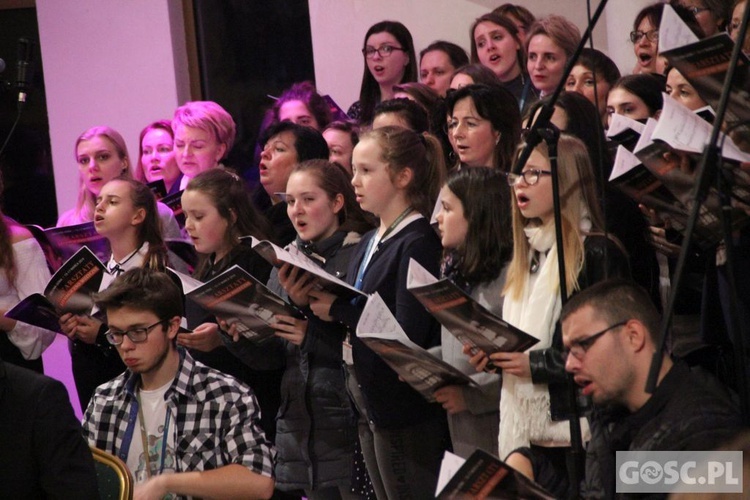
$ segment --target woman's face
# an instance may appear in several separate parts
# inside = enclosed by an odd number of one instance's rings
[[[328,129],[323,132],[323,136],[327,143],[329,148],[329,161],[338,163],[344,167],[351,176],[352,166],[352,154],[354,147],[352,143],[351,134],[340,130],[332,129]]]
[[[445,185],[441,190],[439,198],[441,203],[440,210],[437,215],[438,228],[443,248],[448,249],[454,249],[460,247],[466,240],[468,229],[468,222],[464,214],[464,208],[460,199]]]
[[[76,150],[76,158],[81,178],[86,188],[94,197],[98,197],[103,186],[112,179],[126,172],[128,168],[128,161],[119,157],[115,145],[107,138],[103,136],[95,136],[90,139],[79,141]]]
[[[539,175],[538,180],[535,184],[530,185],[521,177],[513,188],[516,204],[522,215],[527,219],[540,219],[544,223],[550,222],[554,215],[553,205],[552,182],[550,171],[550,161],[541,153],[535,149],[531,154],[528,161],[522,170],[525,172],[531,170],[538,170],[542,172],[547,172]]]
[[[666,92],[671,98],[679,102],[691,110],[696,110],[708,105],[698,94],[692,86],[677,69],[674,68],[668,73],[666,85]]]
[[[260,177],[260,182],[273,201],[278,201],[279,197],[275,194],[285,192],[286,187],[289,176],[293,168],[299,162],[295,145],[296,141],[294,134],[290,131],[284,131],[272,137],[267,141],[261,154],[261,160],[259,165]]]
[[[734,8],[731,21],[728,28],[732,39],[737,42],[739,35],[739,29],[746,6],[748,2],[744,1],[737,4]],[[750,52],[750,31],[748,34],[743,45],[743,51],[746,53]]]
[[[634,43],[634,51],[637,61],[635,73],[658,73],[657,65],[658,41],[651,41],[648,35],[652,35],[652,32],[656,30],[648,17],[644,17],[637,29],[640,33],[640,39]]]
[[[144,135],[141,146],[142,151],[141,162],[143,166],[145,178],[149,183],[163,178],[168,190],[180,175],[180,171],[175,158],[175,154],[173,146],[173,139],[170,133],[163,129],[157,128],[153,128]]]
[[[449,116],[448,127],[448,132],[455,144],[454,149],[462,163],[472,167],[494,167],[495,147],[500,139],[500,132],[494,129],[490,121],[480,116],[471,97],[467,97],[455,102],[453,113]]]
[[[475,83],[472,77],[464,73],[458,73],[453,77],[451,81],[450,88],[455,90],[465,86],[471,85]]]
[[[609,83],[600,76],[595,79],[594,74],[589,68],[579,64],[574,66],[570,73],[566,82],[565,90],[579,93],[586,97],[591,103],[598,107],[598,110],[603,119],[606,117],[607,96],[610,89]]]
[[[330,199],[325,191],[319,187],[315,176],[306,172],[295,172],[289,178],[286,191],[287,214],[301,240],[315,242],[323,240],[333,235],[339,227],[338,214],[343,207],[343,195],[338,194],[334,200]]]
[[[119,234],[129,228],[134,227],[143,222],[145,210],[141,208],[137,210],[133,207],[130,184],[120,180],[112,180],[103,186],[96,200],[94,219],[94,225],[97,233],[106,237]]]
[[[452,73],[455,69],[448,55],[441,50],[432,50],[423,55],[420,62],[420,82],[433,89],[440,97],[445,97],[446,92],[450,87]]]
[[[309,127],[320,131],[320,126],[316,118],[310,111],[308,107],[303,101],[295,100],[291,100],[283,103],[279,108],[279,121],[289,121],[296,124]]]
[[[544,95],[552,93],[563,77],[563,73],[567,57],[563,49],[553,42],[552,39],[545,35],[535,35],[530,39],[529,46],[527,68],[533,85]]]
[[[678,3],[694,12],[694,16],[704,33],[705,37],[713,36],[719,31],[719,27],[722,21],[716,15],[712,10],[708,9],[706,3],[702,0],[679,0]]]
[[[473,34],[477,52],[480,63],[493,71],[502,82],[507,82],[517,77],[520,73],[521,69],[518,62],[517,53],[520,48],[518,43],[505,28],[490,22],[485,21],[479,23],[476,27]]]
[[[217,167],[226,152],[226,145],[219,143],[213,134],[200,128],[179,124],[175,130],[174,148],[176,161],[183,174],[191,178],[204,171]]]
[[[406,68],[409,62],[409,56],[401,45],[393,35],[387,32],[381,32],[370,35],[366,42],[366,48],[379,49],[387,46],[398,50],[393,50],[390,55],[384,56],[379,52],[373,53],[371,57],[366,57],[366,62],[368,69],[373,77],[380,86],[389,88],[401,82]]]
[[[231,245],[227,242],[226,234],[230,226],[230,221],[221,216],[216,206],[206,194],[197,190],[185,190],[181,199],[183,211],[185,215],[185,229],[189,235],[198,253],[209,254],[216,253],[216,260],[220,259],[231,250]]]
[[[610,91],[607,103],[608,125],[613,114],[620,114],[634,120],[644,120],[652,116],[650,109],[641,98],[629,92],[623,88],[619,87]]]

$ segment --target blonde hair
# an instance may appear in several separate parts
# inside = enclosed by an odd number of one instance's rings
[[[236,136],[236,125],[231,115],[221,106],[215,102],[211,101],[189,101],[176,109],[172,121],[172,129],[176,132],[177,127],[181,125],[201,129],[213,135],[218,143],[226,146],[225,155],[228,154],[234,144]]]
[[[558,145],[558,170],[562,219],[563,245],[567,290],[569,294],[579,289],[578,276],[584,265],[584,237],[591,232],[600,231],[603,226],[594,177],[589,155],[586,146],[578,138],[565,134],[561,134]],[[524,228],[538,220],[524,218],[517,205],[514,191],[512,198],[511,210],[512,214],[513,252],[503,293],[508,294],[515,300],[519,300],[529,275],[530,264],[529,255],[531,249]],[[543,142],[534,149],[548,159],[549,155],[547,144]],[[585,232],[581,229],[580,224],[583,218],[591,219],[591,231]],[[551,289],[555,290],[559,289],[559,277],[555,274]],[[524,149],[525,142],[518,147],[517,153]]]
[[[83,141],[90,140],[95,137],[102,137],[108,140],[114,147],[119,159],[124,163],[124,168],[120,176],[127,179],[132,178],[131,164],[126,144],[120,133],[108,126],[97,126],[84,131],[76,140],[74,149],[74,153],[77,163],[77,149],[79,144]],[[79,168],[79,188],[76,206],[72,216],[75,221],[70,221],[70,224],[89,222],[93,220],[95,205],[95,198],[91,192],[86,188],[82,173]]]

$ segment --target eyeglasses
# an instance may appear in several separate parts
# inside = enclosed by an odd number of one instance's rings
[[[732,22],[728,24],[727,28],[727,32],[731,35],[736,30],[740,28],[741,22],[738,20],[733,20]]]
[[[630,32],[630,41],[634,44],[638,43],[644,36],[651,42],[658,42],[658,33],[659,33],[658,29],[654,29],[646,32],[636,30]]]
[[[608,327],[601,331],[584,338],[571,342],[570,347],[563,350],[562,354],[563,356],[563,360],[567,360],[569,355],[571,355],[578,360],[582,360],[585,354],[601,336],[612,330],[623,326],[627,324],[628,320],[624,320]]]
[[[113,345],[121,345],[126,335],[132,343],[141,343],[146,341],[149,333],[155,327],[164,323],[168,320],[163,319],[147,327],[142,327],[124,331],[109,329],[105,334],[109,343]]]
[[[506,174],[507,176],[507,181],[509,186],[512,187],[516,186],[522,178],[527,185],[532,186],[538,183],[541,176],[544,175],[551,175],[551,171],[548,171],[536,169],[528,169],[520,174],[516,174],[510,173]]]
[[[696,16],[700,13],[706,11],[710,11],[711,9],[707,7],[700,7],[695,6],[691,7],[688,7],[687,10],[693,14],[695,16]]]
[[[405,49],[388,45],[384,45],[376,49],[376,48],[368,46],[362,49],[362,53],[366,58],[371,59],[375,56],[376,53],[380,55],[381,58],[385,58],[390,56],[394,51],[401,51],[405,52]]]

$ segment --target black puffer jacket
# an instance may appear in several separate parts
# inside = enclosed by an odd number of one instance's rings
[[[349,486],[353,451],[356,437],[356,419],[346,391],[342,363],[342,343],[346,330],[341,324],[322,322],[308,310],[303,309],[309,321],[306,336],[300,347],[278,338],[259,345],[248,342],[228,343],[229,350],[254,369],[274,369],[285,366],[281,387],[281,404],[276,419],[276,436],[277,460],[275,468],[277,489],[286,491],[298,489],[307,490],[339,486]],[[326,271],[344,280],[349,259],[360,238],[356,233],[339,233],[313,246],[295,242],[302,250],[326,259],[323,267]],[[277,271],[273,270],[268,287],[286,297],[279,285]]]

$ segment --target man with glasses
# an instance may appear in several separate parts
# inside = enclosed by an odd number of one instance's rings
[[[273,491],[273,448],[259,427],[260,414],[257,401],[251,389],[235,379],[194,361],[185,350],[177,348],[175,340],[183,313],[183,298],[178,288],[166,274],[141,268],[129,271],[115,279],[107,289],[95,296],[96,305],[107,314],[107,340],[115,346],[127,369],[122,375],[97,388],[84,416],[84,435],[91,445],[116,455],[126,462],[136,481],[136,497],[162,498],[168,495],[203,497],[238,497],[269,498]]]
[[[673,360],[665,352],[657,386],[653,394],[646,393],[645,387],[653,356],[657,349],[656,336],[660,330],[661,318],[644,289],[627,280],[607,280],[592,286],[573,296],[563,309],[561,316],[564,350],[565,367],[586,395],[592,397],[595,407],[590,418],[592,438],[587,448],[586,475],[581,495],[592,498],[613,498],[615,494],[615,451],[668,451],[711,450],[719,447],[735,434],[741,424],[738,408],[727,390],[708,373],[688,367],[684,362]]]

